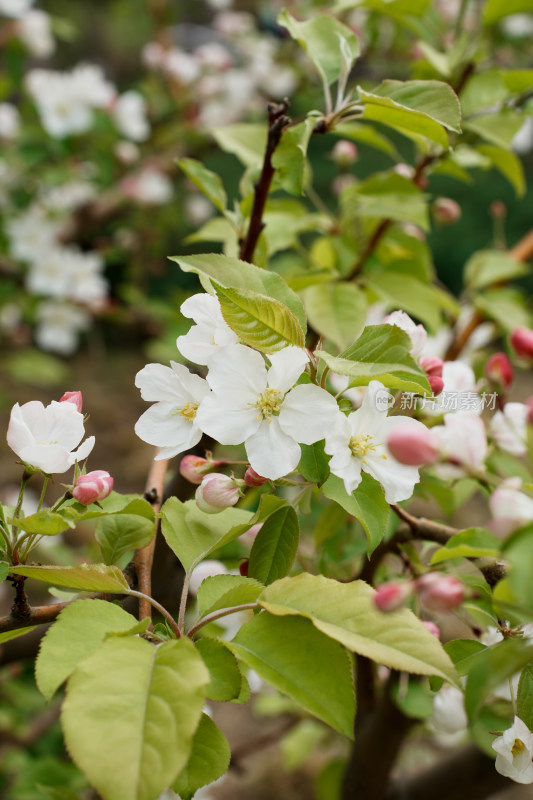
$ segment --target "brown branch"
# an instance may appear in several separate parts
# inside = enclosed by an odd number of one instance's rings
[[[459,532],[459,530],[450,526],[422,517],[416,517],[412,515],[399,505],[395,504],[391,504],[391,508],[397,515],[403,521],[407,524],[416,538],[428,540],[442,545],[446,544],[450,537]]]
[[[154,535],[149,544],[137,551],[134,557],[134,565],[137,578],[137,583],[139,591],[151,597],[152,590],[151,583],[151,574],[159,520],[156,516]],[[159,447],[155,452],[150,471],[146,482],[145,497],[151,504],[157,516],[160,510],[163,496],[165,477],[168,465],[168,459],[155,460],[160,451]],[[151,618],[151,604],[144,598],[139,598],[139,619]]]
[[[289,102],[287,98],[280,104],[268,103],[269,126],[266,146],[261,174],[256,184],[249,226],[246,236],[241,242],[239,258],[244,261],[252,263],[254,253],[260,234],[264,227],[263,215],[275,169],[272,164],[272,156],[280,141],[284,129],[290,124],[291,120],[285,113],[288,108]]]
[[[240,771],[241,768],[240,762],[246,757],[267,747],[280,741],[281,737],[296,725],[300,721],[298,717],[290,716],[278,726],[272,730],[261,734],[238,745],[232,748],[231,756],[230,767]]]
[[[61,611],[76,600],[68,601],[35,607],[28,607],[28,613],[23,617],[17,616],[12,610],[10,614],[0,618],[0,633],[49,623],[55,620]],[[100,597],[103,595],[94,594],[89,597]]]

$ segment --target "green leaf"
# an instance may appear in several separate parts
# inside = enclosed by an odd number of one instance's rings
[[[231,755],[229,745],[224,735],[208,715],[202,714],[199,724],[192,741],[192,750],[187,764],[180,773],[173,786],[174,791],[178,793],[183,800],[192,800],[197,790],[221,777],[228,769]]]
[[[75,510],[67,507],[56,512],[54,512],[49,509],[43,509],[29,516],[15,520],[9,520],[12,524],[16,522],[17,527],[28,533],[41,535],[54,536],[66,530],[75,528],[77,522],[81,516]]]
[[[102,564],[82,564],[76,567],[46,566],[19,566],[10,568],[10,572],[45,582],[57,586],[66,587],[83,591],[89,591],[124,594],[129,592],[130,588],[121,570],[114,566],[109,566]]]
[[[249,577],[254,578],[266,585],[286,575],[291,568],[297,551],[299,540],[299,527],[298,516],[292,506],[284,505],[265,520],[255,539],[251,550],[249,562]]]
[[[198,590],[197,596],[198,610],[201,617],[223,608],[255,602],[264,587],[255,579],[238,575],[214,575],[206,578],[201,584]]]
[[[297,318],[286,305],[270,297],[245,289],[226,289],[214,283],[224,320],[243,342],[265,353],[273,353],[289,345],[305,347],[305,335]]]
[[[177,160],[178,166],[183,170],[188,177],[200,190],[216,207],[220,212],[224,213],[227,206],[227,197],[220,176],[209,170],[200,162],[194,159],[186,158]]]
[[[138,622],[134,617],[119,606],[99,599],[80,599],[64,608],[54,623],[47,631],[41,643],[35,666],[36,683],[42,694],[49,700],[62,683],[72,674],[78,663],[97,649],[103,641],[108,632],[129,631]]]
[[[341,646],[322,634],[306,620],[298,617],[277,617],[261,612],[243,626],[229,646],[239,658],[258,673],[261,678],[294,700],[307,711],[349,738],[353,738],[353,722],[355,705],[351,664],[346,652]]]
[[[398,682],[394,687],[392,696],[395,704],[406,716],[412,719],[426,719],[432,716],[433,708],[433,694],[430,689],[427,679],[421,681],[417,678],[409,677],[407,683]]]
[[[531,579],[531,566],[533,562],[533,524],[529,524],[512,534],[503,545],[503,556],[511,566],[508,577],[509,582],[515,596],[522,606],[533,609],[533,583]]]
[[[508,109],[496,113],[481,115],[471,118],[464,124],[465,129],[476,133],[487,141],[499,147],[510,149],[514,137],[523,124],[524,120],[524,116],[516,112]]]
[[[68,384],[69,370],[65,361],[35,348],[25,347],[5,359],[3,366],[6,374],[15,381],[27,385],[35,386],[41,388]]]
[[[225,644],[215,639],[203,638],[196,641],[196,646],[210,674],[210,681],[205,690],[207,698],[214,701],[230,701],[238,698],[241,691],[242,681],[242,676],[235,657]]]
[[[305,121],[297,125],[289,127],[284,131],[280,141],[272,156],[272,164],[277,172],[276,177],[284,190],[293,195],[302,195],[304,188],[307,169],[307,150],[309,141],[316,123],[316,118],[308,117]]]
[[[461,104],[464,116],[477,112],[482,109],[488,109],[496,104],[501,103],[509,96],[510,92],[504,80],[504,71],[500,69],[487,69],[471,75],[461,93]]]
[[[500,287],[492,290],[486,290],[474,297],[474,306],[502,326],[504,331],[511,332],[517,327],[530,327],[531,320],[522,295],[517,289]]]
[[[80,800],[80,795],[65,787],[57,787],[47,786],[40,784],[36,784],[35,787],[40,792],[45,795],[48,800]]]
[[[533,666],[529,665],[522,671],[519,682],[517,696],[517,714],[531,731],[533,728]]]
[[[449,306],[449,296],[444,294],[438,287],[428,285],[411,276],[390,270],[373,270],[368,272],[368,279],[365,278],[367,284],[376,294],[395,308],[400,308],[417,317],[434,332],[442,325],[442,310],[451,310]],[[456,305],[452,300],[452,306]]]
[[[316,628],[354,652],[397,670],[428,675],[438,675],[456,685],[456,676],[452,663],[440,644],[413,613],[406,609],[386,614],[381,613],[375,608],[373,600],[375,592],[371,587],[362,581],[342,583],[323,577],[304,573],[297,576],[280,580],[265,589],[259,601],[266,610],[275,615],[301,615],[311,620]]]
[[[96,540],[100,546],[105,563],[110,564],[116,563],[124,553],[146,546],[153,538],[155,531],[154,522],[141,516],[120,513],[112,516],[101,517],[96,525],[95,536]]]
[[[494,250],[483,250],[477,252],[468,260],[464,270],[464,277],[466,285],[470,288],[479,289],[496,283],[505,282],[528,273],[528,267],[522,262],[515,259],[506,252]]]
[[[39,626],[30,626],[20,629],[16,629],[0,633],[0,644],[4,643],[17,638],[31,632],[34,629]]]
[[[383,123],[407,135],[415,134],[423,136],[448,149],[448,138],[444,127],[455,132],[461,132],[460,102],[450,86],[438,81],[411,81],[405,82],[385,80],[372,92],[367,92],[358,86],[359,97],[364,104],[363,118]]]
[[[448,541],[445,546],[440,548],[432,555],[430,563],[433,565],[438,564],[450,559],[457,558],[496,558],[499,553],[502,541],[492,534],[487,530],[482,528],[471,528],[453,535]]]
[[[513,93],[521,93],[530,90],[533,86],[533,69],[518,69],[514,70],[502,71],[503,78],[508,89]]]
[[[360,54],[360,46],[357,38],[351,29],[341,23],[331,15],[319,14],[309,20],[301,22],[292,17],[285,8],[279,15],[277,20],[278,24],[287,29],[293,38],[296,39],[311,59],[325,84],[330,84],[338,80],[344,74],[348,74],[354,62]]]
[[[245,167],[261,166],[263,160],[267,142],[267,129],[265,124],[245,123],[238,123],[209,131],[221,149],[236,156]]]
[[[108,497],[99,502],[100,508],[95,506],[91,506],[86,509],[80,507],[80,504],[76,504],[76,508],[81,515],[80,519],[85,521],[105,517],[116,514],[128,514],[142,517],[154,522],[155,518],[154,510],[151,504],[146,500],[134,494],[123,495],[113,491]]]
[[[533,660],[533,644],[528,646],[524,639],[512,639],[508,638],[479,653],[468,675],[465,692],[465,707],[468,717],[472,720],[476,718],[485,699],[501,684]]]
[[[343,193],[343,203],[349,216],[373,219],[391,219],[403,222],[411,222],[426,231],[430,230],[426,199],[418,187],[414,185],[412,181],[395,173],[386,171],[373,176],[350,187]]]
[[[387,14],[397,18],[403,15],[409,15],[422,16],[428,9],[431,4],[432,0],[337,0],[332,10],[336,12],[358,7],[362,7],[371,9],[380,13]]]
[[[305,314],[300,298],[287,285],[285,281],[276,273],[262,269],[241,260],[217,254],[182,256],[171,257],[170,260],[176,261],[184,272],[193,272],[198,274],[202,280],[214,281],[225,289],[241,289],[251,291],[274,299],[287,306],[297,318],[300,325],[305,332],[306,326]]]
[[[526,189],[526,182],[521,161],[514,153],[508,150],[490,145],[478,145],[478,151],[489,159],[494,167],[506,178],[513,187],[518,197],[522,197],[525,193]]]
[[[365,531],[368,543],[368,554],[370,555],[382,540],[387,531],[390,514],[390,508],[384,497],[383,491],[379,483],[366,473],[362,473],[362,482],[351,495],[347,494],[342,480],[336,476],[331,475],[322,487],[323,492],[326,497],[336,502],[350,514],[358,519]]]
[[[324,448],[325,442],[322,440],[311,445],[301,445],[302,456],[298,465],[298,470],[306,480],[321,485],[329,477],[329,457],[325,452]]]
[[[508,15],[519,13],[526,13],[531,12],[531,0],[488,0],[483,9],[483,21],[485,25],[491,25]]]
[[[6,562],[0,561],[0,583],[4,581],[8,574],[10,570],[10,565]]]
[[[350,282],[339,281],[334,283],[321,284],[309,287],[303,292],[303,300],[310,324],[313,328],[327,340],[332,341],[341,351],[349,346],[361,333],[364,327],[366,318],[367,302],[365,294],[361,289]]]
[[[68,750],[73,759],[99,793],[108,800],[153,800],[171,784],[186,764],[191,754],[193,738],[200,719],[204,700],[204,688],[209,680],[209,674],[192,642],[186,638],[166,643],[156,647],[137,637],[108,639],[91,655],[79,664],[69,681],[62,712],[62,725]]]
[[[176,497],[171,497],[164,504],[161,511],[162,515],[161,530],[169,546],[177,556],[187,573],[213,551],[236,538],[253,524],[251,512],[233,508],[227,508],[216,514],[208,514],[201,511],[193,500],[183,503]]]
[[[477,640],[473,639],[456,639],[445,643],[444,648],[450,657],[454,664],[457,672],[460,677],[467,674],[472,666],[476,661],[480,653],[486,649],[486,646]]]
[[[395,159],[400,160],[400,157],[393,143],[374,127],[368,124],[351,122],[338,124],[332,133],[345,138],[352,139],[373,148],[381,151]]]
[[[351,386],[367,385],[371,380],[380,380],[386,387],[430,394],[430,388],[425,374],[410,355],[411,341],[406,333],[397,326],[391,325],[379,325],[377,326],[367,326],[356,342],[337,357],[333,356],[322,350],[318,350],[314,353],[329,366],[333,371],[351,377]]]

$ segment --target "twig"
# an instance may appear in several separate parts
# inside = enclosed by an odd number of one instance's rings
[[[214,612],[200,620],[194,625],[193,625],[186,635],[191,638],[200,628],[224,616],[225,616],[242,611],[254,609],[258,608],[257,603],[248,603],[231,607]]]
[[[423,517],[416,517],[412,515],[400,506],[396,504],[391,504],[392,509],[402,521],[406,522],[414,535],[418,538],[435,542],[442,545],[446,544],[450,537],[459,532],[458,529],[428,519]]]
[[[230,767],[238,770],[241,768],[239,762],[249,755],[259,751],[263,751],[265,747],[279,742],[282,736],[295,726],[299,722],[299,718],[291,716],[274,729],[261,734],[251,739],[246,740],[241,744],[233,747],[231,755]]]
[[[259,237],[264,226],[263,215],[270,187],[275,171],[271,159],[274,152],[280,141],[284,129],[290,124],[291,120],[285,113],[288,108],[289,102],[287,98],[280,104],[268,103],[269,126],[266,146],[261,174],[255,188],[254,198],[248,231],[241,243],[239,257],[242,261],[252,262],[254,253]]]
[[[75,601],[75,600],[74,600],[29,608],[28,614],[23,617],[17,616],[12,612],[8,615],[0,617],[0,633],[49,623],[54,621],[63,609]],[[101,598],[102,594],[93,594],[86,597],[93,598]]]
[[[137,551],[134,557],[134,564],[139,590],[142,595],[151,596],[151,575],[155,545],[159,520],[156,516],[154,534],[149,544]],[[161,508],[165,477],[168,465],[168,459],[156,461],[156,457],[160,451],[159,447],[155,453],[146,484],[145,497],[151,504],[157,516]],[[150,604],[144,597],[140,597],[139,604],[139,620],[152,616]]]

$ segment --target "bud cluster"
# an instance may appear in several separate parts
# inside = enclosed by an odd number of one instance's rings
[[[440,612],[449,612],[460,606],[464,599],[464,585],[456,577],[436,572],[429,572],[414,580],[401,582],[395,581],[386,582],[378,587],[374,596],[374,604],[381,612],[391,612],[402,608],[409,597],[416,594],[421,602],[429,611]],[[426,626],[433,635],[438,635],[438,630],[433,623],[427,623]]]

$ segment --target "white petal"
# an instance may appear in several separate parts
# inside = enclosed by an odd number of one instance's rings
[[[486,457],[488,448],[484,423],[476,413],[459,412],[454,414],[449,414],[445,417],[444,426],[435,426],[432,430],[438,438],[440,446],[445,454],[455,462],[458,462],[474,470],[480,469]]]
[[[135,433],[144,441],[155,446],[168,446],[174,448],[178,448],[177,453],[188,449],[198,442],[201,437],[201,430],[195,424],[184,417],[176,413],[176,405],[167,403],[156,403],[143,413],[135,425]]]
[[[94,447],[95,441],[95,437],[91,436],[86,439],[79,447],[79,448],[70,455],[72,456],[71,463],[73,464],[75,460],[79,462],[87,458],[92,451]]]
[[[258,410],[251,405],[243,407],[231,402],[231,398],[224,397],[223,399],[213,393],[204,399],[199,408],[196,417],[196,423],[200,429],[217,440],[220,444],[233,445],[241,443],[256,432],[260,424],[261,420]]]
[[[301,449],[295,441],[281,430],[277,418],[273,417],[270,422],[266,420],[262,421],[258,431],[245,442],[246,451],[252,467],[259,475],[274,480],[279,478],[293,471],[298,465],[301,455]]]
[[[191,372],[181,364],[171,361],[171,368],[174,374],[177,376],[180,383],[181,394],[186,395],[186,401],[198,403],[209,393],[210,389],[206,380]]]
[[[25,447],[20,450],[17,454],[24,462],[48,474],[62,473],[68,470],[72,465],[71,453],[59,444],[43,445],[34,444],[33,446]]]
[[[276,388],[285,393],[292,388],[302,373],[309,360],[307,353],[303,349],[293,346],[288,346],[277,352],[268,356],[271,363],[271,367],[268,371],[268,385],[272,388]]]
[[[335,454],[330,460],[329,465],[331,473],[342,479],[347,493],[350,494],[358,487],[362,479],[361,472],[362,465],[361,460],[352,456],[348,448],[346,448],[346,452],[340,452]]]
[[[34,430],[37,440],[49,443],[59,443],[69,450],[78,445],[84,435],[84,425],[83,414],[77,411],[75,405],[71,403],[53,401],[50,405],[45,408],[43,416]]]
[[[135,386],[141,390],[141,397],[147,401],[156,401],[175,402],[177,394],[180,390],[180,386],[179,377],[175,370],[163,365],[153,363],[147,365],[136,374],[135,381]]]
[[[293,388],[284,399],[279,416],[279,423],[283,431],[297,441],[306,444],[311,444],[324,438],[335,426],[337,415],[341,415],[335,400],[326,390],[311,384],[302,384]]]
[[[265,363],[262,356],[256,351],[242,345],[236,344],[221,348],[218,352],[214,352],[207,377],[208,383],[217,394],[226,396],[233,400],[234,408],[242,407],[255,402],[267,386],[267,373]]]
[[[395,503],[410,498],[413,493],[415,484],[419,482],[419,468],[400,464],[390,456],[383,458],[378,454],[368,454],[365,458],[367,463],[362,463],[362,469],[367,472],[379,482],[385,491],[385,498],[388,503]]]
[[[199,325],[210,326],[214,326],[217,317],[221,317],[220,305],[217,298],[206,293],[198,293],[186,299],[182,304],[180,308],[181,313],[186,317],[191,318]]]
[[[44,413],[44,405],[38,401],[31,401],[21,407],[17,402],[12,409],[7,434],[7,441],[10,448],[19,456],[20,450],[26,447],[30,447],[35,444],[35,438],[32,432],[31,428],[35,423]]]
[[[375,434],[379,432],[382,424],[388,413],[390,393],[379,381],[371,381],[366,391],[360,408],[356,411],[350,414],[348,418],[352,431],[354,435],[362,435]]]
[[[497,411],[491,420],[489,427],[490,432],[499,447],[504,450],[518,456],[523,455],[527,452],[527,421],[529,409],[525,404],[519,403],[507,403],[504,408],[503,412]]]

